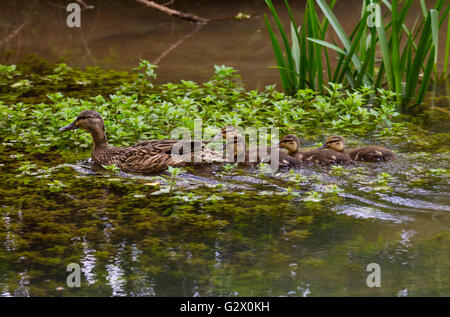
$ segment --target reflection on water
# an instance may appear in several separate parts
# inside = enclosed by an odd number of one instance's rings
[[[339,213],[348,215],[353,216],[357,218],[362,218],[366,219],[371,218],[381,220],[391,221],[395,223],[404,223],[408,221],[412,221],[412,218],[404,216],[397,216],[387,213],[381,211],[377,209],[372,207],[352,206],[343,206],[342,209]]]
[[[244,82],[248,88],[263,88],[274,83],[280,84],[278,71],[272,67],[276,64],[272,49],[262,15],[268,12],[266,2],[259,0],[228,0],[225,5],[223,1],[203,0],[176,0],[171,7],[186,12],[212,19],[211,23],[200,28],[188,22],[167,15],[133,1],[121,0],[90,0],[86,2],[95,6],[94,10],[82,10],[82,28],[67,28],[66,20],[65,2],[54,0],[45,0],[38,3],[33,9],[32,17],[20,33],[9,42],[0,47],[0,63],[16,63],[24,58],[25,54],[33,53],[53,62],[63,58],[71,65],[76,66],[97,65],[108,69],[128,70],[137,66],[139,57],[158,64],[158,81],[162,83],[171,81],[176,83],[181,79],[203,82],[210,78],[214,64],[232,66],[240,72]],[[18,28],[29,14],[32,1],[24,0],[3,0],[0,4],[0,40]],[[360,14],[361,0],[337,1],[334,12],[348,33],[353,29]],[[405,24],[412,26],[417,15],[421,12],[419,1],[414,1]],[[290,1],[295,16],[299,22],[303,15],[305,1]],[[288,22],[289,18],[282,1],[274,1],[282,21]],[[442,57],[445,50],[445,34],[440,38],[439,53]],[[234,18],[240,12],[249,14],[252,18],[239,20]],[[434,1],[428,0],[428,7],[434,6]],[[443,68],[443,58],[439,67]]]
[[[400,153],[398,160],[377,164],[362,163],[340,170],[327,167],[306,167],[292,172],[271,174],[254,169],[237,168],[226,172],[219,166],[189,169],[179,175],[175,192],[171,195],[150,195],[165,182],[152,176],[94,171],[89,160],[76,161],[57,166],[46,174],[17,177],[16,162],[12,161],[1,168],[5,181],[1,186],[0,257],[0,288],[3,296],[214,296],[446,296],[450,295],[448,267],[449,263],[450,227],[448,174],[449,166],[448,154],[442,151],[439,157],[427,156],[418,161],[415,153]],[[67,263],[79,263],[82,269],[82,288],[70,288],[65,285]],[[377,262],[382,268],[382,288],[373,289],[366,286],[366,265]],[[60,180],[67,186],[60,192],[52,193],[38,183],[41,177]],[[48,161],[31,158],[39,166],[47,166]],[[11,154],[9,145],[3,146],[3,152]],[[390,177],[380,177],[381,173],[389,173]],[[402,143],[397,148],[408,148]]]

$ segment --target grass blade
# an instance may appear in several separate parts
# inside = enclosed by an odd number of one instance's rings
[[[392,71],[392,66],[391,57],[389,51],[389,46],[386,38],[386,34],[381,14],[381,11],[378,6],[376,9],[376,23],[377,27],[376,28],[378,36],[382,54],[383,58],[383,63],[386,74],[389,89],[394,91],[394,81]]]
[[[283,53],[274,33],[266,14],[264,14],[264,18],[269,34],[269,35],[273,49],[276,60],[279,67],[280,76],[283,88],[285,91],[289,91],[291,85],[290,85],[288,76],[285,71],[285,64],[284,60]]]
[[[447,74],[448,69],[448,65],[450,50],[450,17],[448,20],[447,29],[447,33],[446,44],[444,60],[444,69],[443,73],[445,79]]]
[[[336,17],[332,12],[328,5],[322,0],[316,0],[317,4],[318,4],[322,11],[329,21],[345,48],[347,52],[350,52],[352,46],[350,41],[345,31],[342,26],[339,22]],[[359,59],[356,55],[352,55],[351,59],[356,69],[359,71],[361,70],[361,63]],[[370,83],[365,76],[363,79],[364,84],[370,86]]]
[[[277,26],[282,39],[283,44],[284,44],[287,62],[287,63],[291,69],[295,69],[295,64],[293,58],[291,54],[291,48],[289,43],[285,32],[276,10],[273,5],[271,0],[266,0],[266,4],[268,5],[270,9]],[[297,81],[296,77],[290,74],[289,77],[289,81],[291,85],[291,89],[290,90],[294,87],[296,87],[296,81]]]
[[[396,98],[397,102],[401,103],[402,92],[401,79],[400,66],[399,47],[400,35],[399,37],[398,26],[397,1],[393,0],[392,3],[392,35],[391,33],[392,49],[391,53],[392,61],[392,68],[394,83],[394,90],[396,93]]]
[[[437,64],[438,58],[438,53],[439,35],[438,36],[439,29],[439,25],[438,27],[439,22],[439,18],[438,13],[435,9],[431,9],[430,11],[431,21],[432,41],[434,48],[434,64]]]
[[[325,47],[327,47],[334,50],[339,53],[345,55],[347,55],[347,53],[342,49],[335,45],[328,42],[313,38],[307,37],[307,40],[314,42]]]
[[[290,26],[291,30],[292,50],[292,54],[295,64],[295,70],[298,75],[300,72],[300,50],[298,34],[293,23],[291,21]]]
[[[416,100],[415,104],[419,104],[422,102],[425,95],[428,89],[430,81],[432,71],[434,63],[434,57],[433,59],[434,51],[437,49],[433,47],[432,51],[430,52],[427,64],[425,69],[424,74],[419,90]]]

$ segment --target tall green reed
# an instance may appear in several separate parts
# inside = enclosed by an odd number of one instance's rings
[[[323,0],[307,0],[302,23],[298,26],[287,0],[284,1],[289,16],[291,44],[275,8],[271,0],[265,0],[277,26],[281,39],[281,44],[266,14],[264,17],[280,73],[283,88],[287,94],[294,94],[298,90],[308,87],[322,93],[328,82],[340,83],[353,88],[368,86],[373,89],[386,88],[398,94],[396,99],[402,111],[410,110],[422,102],[431,80],[439,81],[438,58],[439,30],[447,17],[450,5],[443,0],[437,0],[434,7],[428,10],[424,0],[420,0],[421,10],[412,27],[406,26],[405,21],[411,8],[412,0],[399,1],[395,0],[390,2],[386,0],[377,1],[363,0],[360,18],[350,35],[347,34],[332,10],[336,1],[331,0],[329,4]],[[446,49],[444,59],[444,69],[441,73],[440,79],[447,79],[448,58],[450,49],[450,23],[447,28]],[[331,37],[329,25],[339,40],[332,43],[325,41],[326,36]],[[329,61],[333,53],[338,58],[334,64]],[[323,19],[318,18],[320,10],[323,14]],[[381,13],[384,6],[385,14]]]

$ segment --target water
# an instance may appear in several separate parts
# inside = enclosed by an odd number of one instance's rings
[[[217,166],[186,170],[177,177],[175,192],[170,195],[151,195],[167,181],[148,175],[115,174],[95,169],[87,159],[89,152],[63,153],[57,151],[21,157],[13,144],[0,144],[2,181],[0,187],[0,296],[450,296],[450,210],[448,116],[418,118],[418,123],[428,131],[421,139],[400,137],[399,142],[386,144],[399,154],[395,161],[377,164],[361,163],[349,168],[307,167],[288,173],[267,174],[257,169],[237,168],[228,172]],[[261,17],[266,5],[261,1],[230,2],[227,7],[214,2],[176,1],[177,8],[207,17],[227,17],[196,30],[192,24],[174,19],[129,1],[87,1],[95,4],[96,9],[83,11],[83,26],[80,31],[65,28],[65,12],[50,0],[37,5],[35,18],[30,24],[35,32],[22,32],[2,50],[0,62],[18,62],[30,51],[52,61],[64,57],[70,65],[81,66],[97,64],[107,68],[128,69],[136,65],[138,57],[158,62],[158,82],[187,79],[201,82],[211,77],[214,63],[230,65],[239,70],[248,88],[260,88],[279,81],[277,71],[268,67],[276,64]],[[5,0],[0,6],[5,33],[24,17],[21,7]],[[375,262],[381,266],[381,288],[368,288],[366,266]],[[69,288],[66,284],[68,263],[81,265],[81,288]],[[355,15],[347,1],[338,3],[336,10],[351,25]],[[38,166],[28,176],[16,170],[26,159]],[[352,140],[360,144],[385,144],[383,138],[370,137]],[[251,20],[228,19],[240,11],[250,14]],[[190,34],[177,48],[163,56],[169,47]],[[446,105],[442,99],[428,101],[429,107]],[[298,15],[304,5],[299,2],[293,6]],[[47,185],[54,180],[62,181],[63,187]]]
[[[262,89],[267,85],[280,84],[278,69],[273,68],[276,64],[263,16],[264,12],[270,15],[263,0],[228,0],[225,5],[222,1],[201,0],[197,1],[185,0],[176,0],[172,8],[212,19],[211,23],[200,28],[186,21],[171,17],[133,1],[101,0],[91,0],[86,3],[96,6],[91,10],[83,10],[81,16],[81,28],[67,28],[66,23],[67,13],[63,4],[53,0],[45,0],[34,6],[32,18],[22,31],[9,42],[0,48],[0,63],[18,63],[28,54],[33,53],[52,62],[63,59],[70,65],[81,67],[89,65],[98,65],[106,69],[127,70],[137,66],[140,57],[158,65],[158,83],[177,82],[181,79],[203,82],[212,76],[215,64],[232,66],[239,71],[248,89]],[[32,3],[26,0],[8,0],[0,2],[0,39],[4,38],[21,24]],[[349,34],[354,27],[360,15],[360,0],[338,1],[333,11]],[[419,1],[414,1],[405,23],[410,27],[414,24],[415,18],[421,11]],[[290,1],[296,20],[301,21],[306,1]],[[289,30],[289,17],[282,1],[274,1],[281,20],[286,22],[285,29]],[[439,46],[439,56],[445,56],[445,34],[443,30]],[[233,18],[240,12],[249,14],[252,18],[239,20]],[[443,58],[440,58],[438,68],[443,69]],[[426,1],[428,7],[434,6],[434,1]],[[334,42],[331,37],[327,41]],[[339,43],[337,37],[333,39]]]
[[[89,153],[80,153],[70,161],[54,165],[53,171],[39,172],[35,175],[17,177],[16,162],[12,159],[2,167],[0,238],[1,289],[4,296],[74,296],[401,296],[449,296],[449,254],[450,199],[448,152],[418,159],[416,155],[402,152],[397,160],[385,163],[361,163],[349,168],[307,166],[293,172],[268,174],[255,169],[239,168],[226,172],[219,166],[186,170],[177,177],[177,187],[172,195],[153,195],[160,180],[148,175],[113,174],[96,171],[85,158]],[[82,288],[68,288],[65,283],[67,275],[66,267],[70,262],[82,265]],[[368,288],[366,266],[371,263],[379,263],[382,271],[382,288]],[[40,178],[61,180],[66,186],[56,193],[40,184]],[[31,158],[39,166],[53,166],[46,158]],[[3,155],[14,156],[7,145],[2,147]],[[388,182],[380,181],[380,173],[390,173]],[[299,182],[291,181],[296,174],[304,176]],[[313,191],[320,196],[311,200]]]

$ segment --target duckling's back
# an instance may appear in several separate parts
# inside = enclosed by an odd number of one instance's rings
[[[343,153],[328,149],[313,149],[315,150],[303,151],[296,153],[294,157],[302,162],[306,163],[310,163],[326,165],[338,164],[340,165],[353,163],[352,158],[348,155]]]
[[[395,158],[395,154],[391,151],[383,147],[379,146],[363,146],[365,147],[360,147],[349,149],[345,151],[353,160],[358,161],[374,162],[385,161]]]

